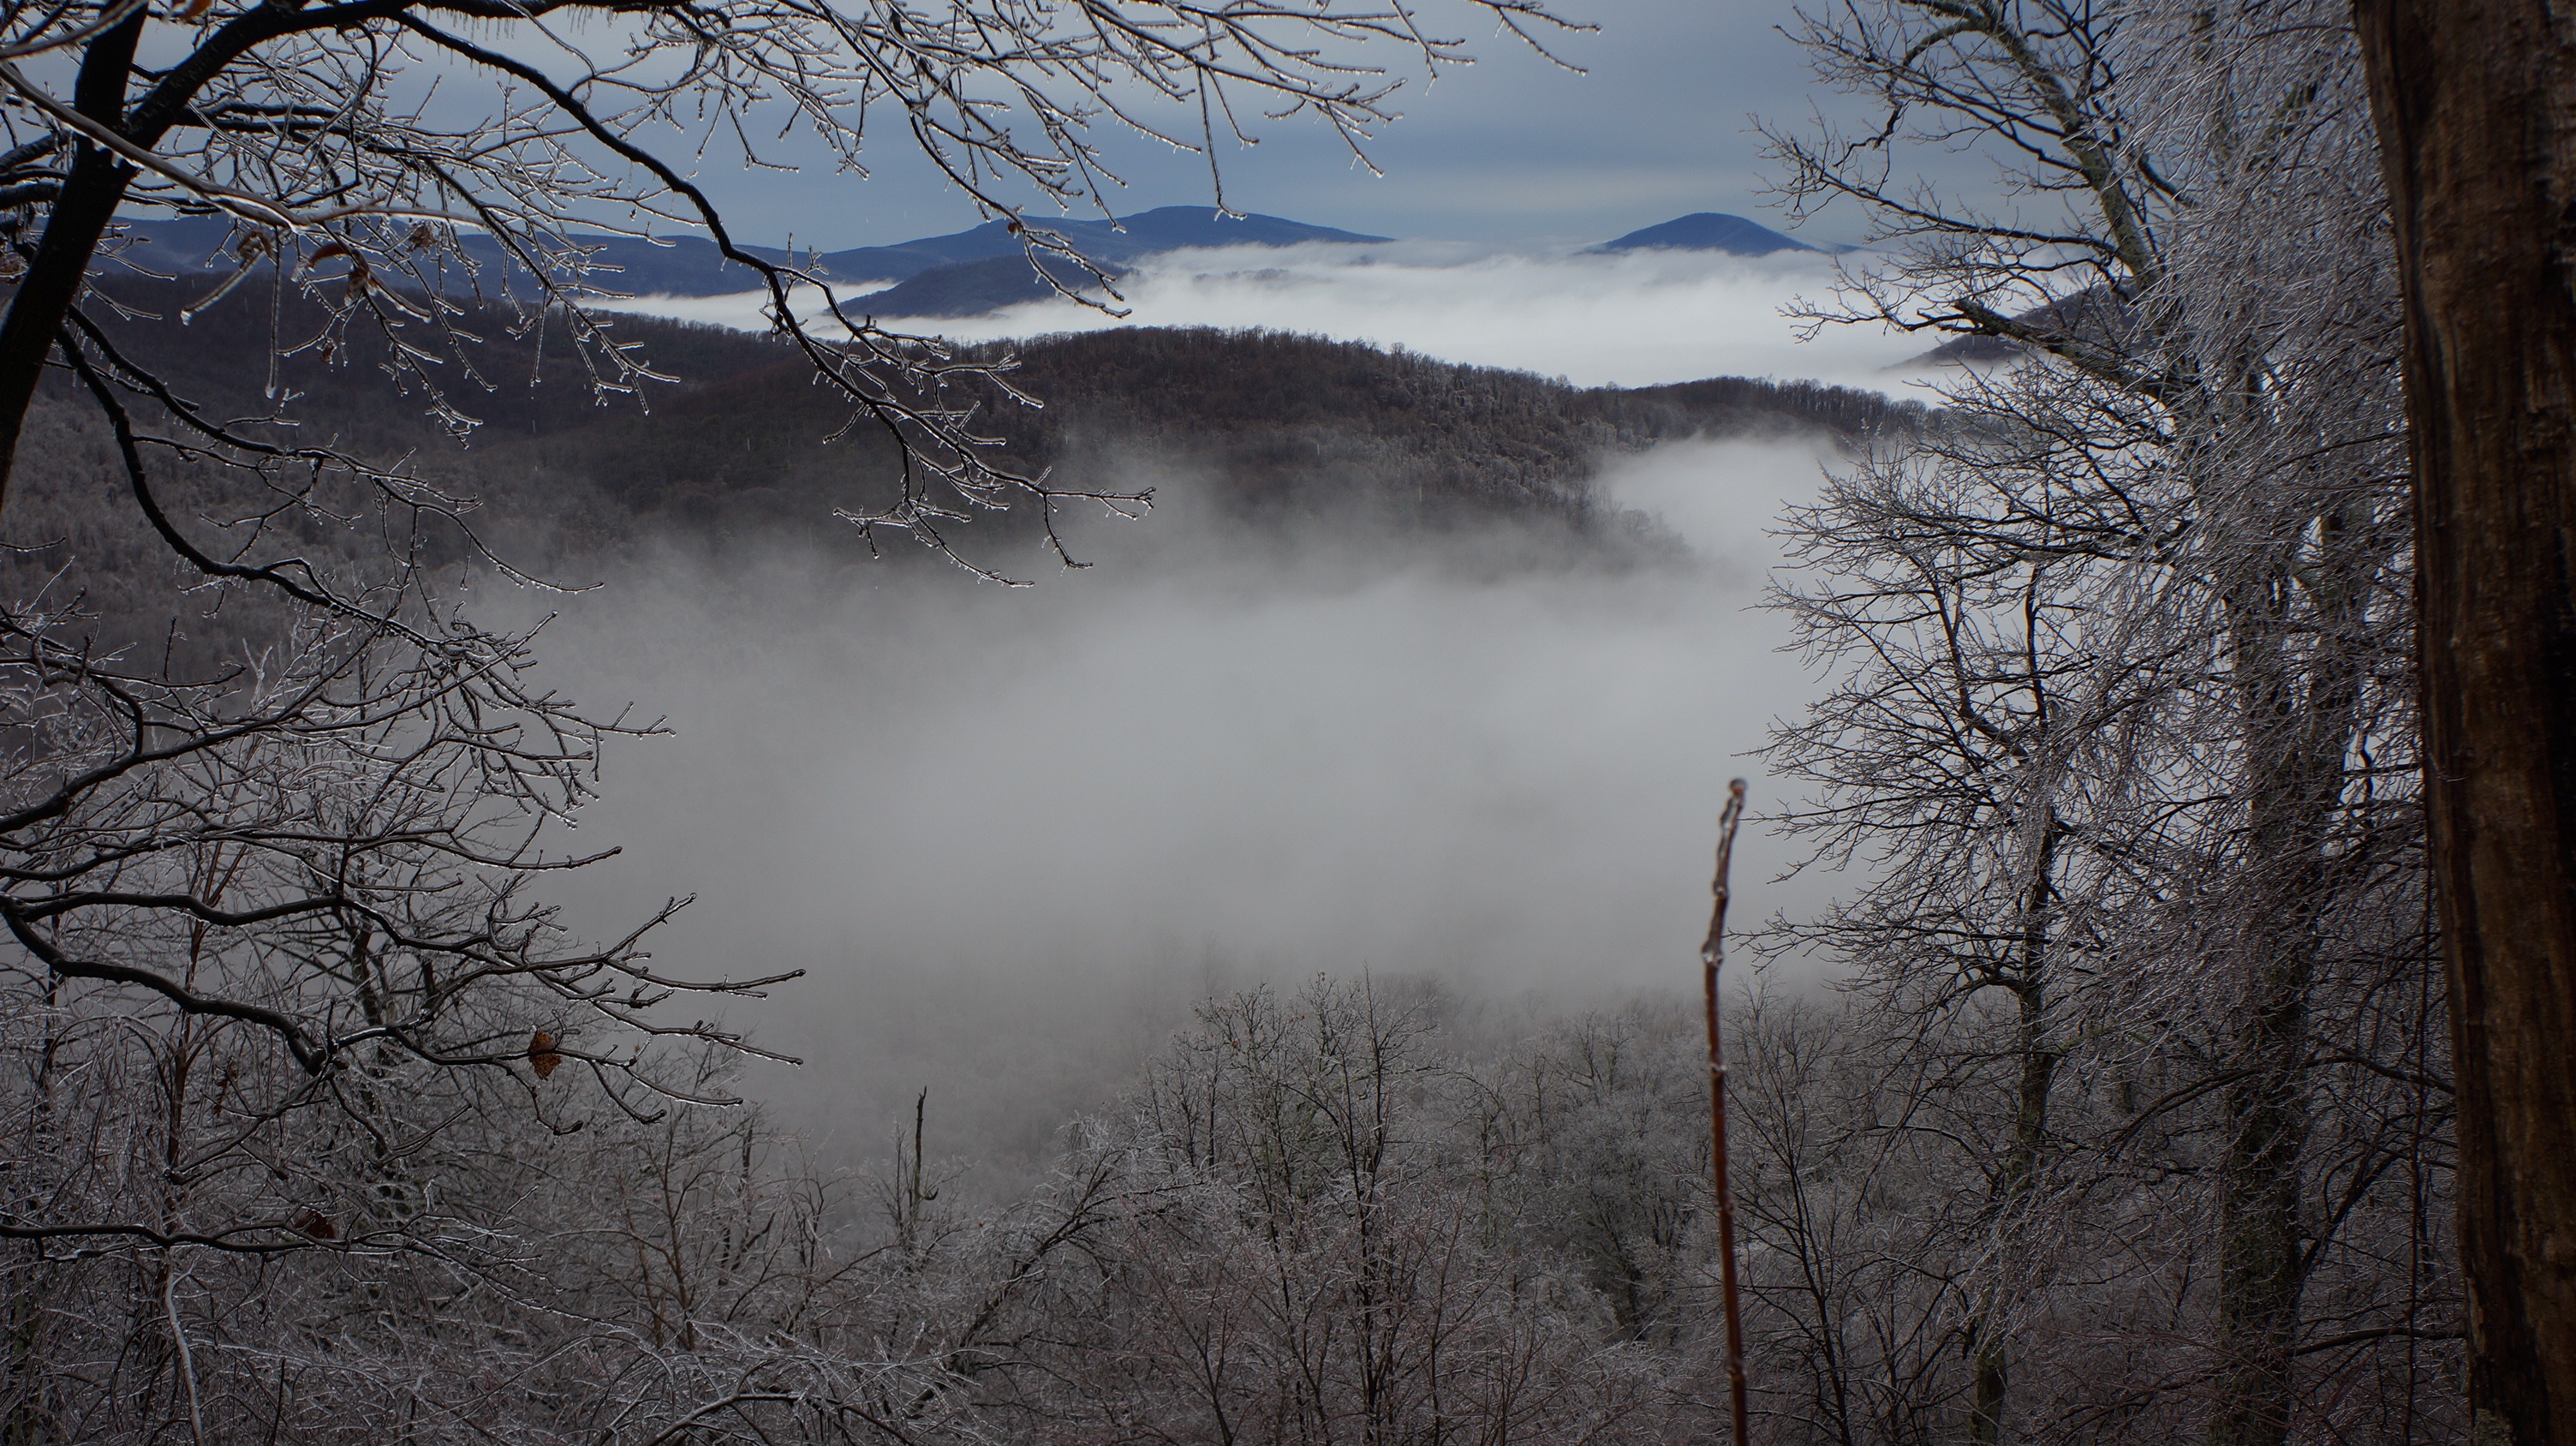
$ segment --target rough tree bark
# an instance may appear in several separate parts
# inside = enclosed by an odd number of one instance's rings
[[[2008,987],[2016,1006],[2015,1049],[2019,1062],[2013,1142],[1992,1187],[1992,1209],[2000,1229],[2014,1229],[2031,1205],[2046,1152],[2051,1090],[2059,1053],[2050,1038],[2048,978],[2051,918],[2060,823],[2052,807],[2042,826],[2021,922],[2017,981]],[[1977,1446],[1992,1446],[2002,1440],[2011,1362],[2005,1304],[1999,1291],[1988,1295],[1972,1328],[1974,1379],[1970,1440]]]
[[[2542,1446],[2576,1442],[2576,597],[2576,82],[2576,7],[2550,0],[2355,0],[2392,206],[2406,310],[2406,391],[2416,482],[2426,788],[2456,1053],[2461,1251],[2468,1298],[2475,1440]]]

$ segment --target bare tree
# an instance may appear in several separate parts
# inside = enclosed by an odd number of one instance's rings
[[[1599,1249],[1589,1208],[1621,1192],[1609,1181],[1573,1210],[1547,1209],[1548,1171],[1496,1178],[1494,1111],[1523,1119],[1532,1102],[1510,1083],[1488,1092],[1439,1047],[1436,993],[1364,979],[1317,981],[1290,999],[1262,991],[1206,1003],[1199,1030],[1177,1041],[1103,1144],[1128,1152],[1128,1217],[1087,1247],[1102,1267],[1081,1298],[1086,1329],[1069,1355],[1093,1396],[1066,1415],[1138,1423],[1159,1439],[1281,1443],[1486,1441],[1496,1443],[1620,1440],[1656,1430],[1644,1387],[1648,1361],[1620,1349],[1615,1286],[1600,1294],[1573,1286],[1548,1237],[1563,1229]],[[1579,1125],[1557,1147],[1584,1151],[1594,1143]]]
[[[2063,487],[2067,458],[2043,423],[1998,446],[1991,432],[1935,439],[1837,482],[1819,507],[1792,516],[1809,582],[1791,582],[1778,598],[1806,644],[1838,673],[1832,693],[1774,741],[1773,759],[1826,788],[1817,806],[1788,819],[1828,857],[1862,860],[1875,876],[1865,895],[1765,941],[1772,950],[1820,948],[1855,965],[1854,983],[1878,1010],[1934,1092],[1918,1122],[1946,1138],[1977,1141],[1989,1259],[1960,1332],[1973,1363],[1972,1438],[1992,1442],[2002,1431],[2016,1308],[2006,1293],[2057,1147],[2052,1116],[2060,1062],[2100,1005],[2075,996],[2107,954],[2106,915],[2137,888],[2125,852],[2134,842],[2116,751],[2137,736],[2130,724],[2166,683],[2162,669],[2125,647],[2096,605],[2103,582],[2079,537],[2125,532],[2130,519],[2102,512],[2108,498]],[[2010,414],[2026,418],[2047,400],[2037,389],[2015,388]],[[2006,1000],[2008,1019],[1989,1018],[1988,996]]]
[[[2015,361],[1949,388],[1953,416],[1923,446],[1878,460],[1801,523],[1823,577],[1787,599],[1815,642],[1839,654],[1851,682],[1782,742],[1786,760],[1834,790],[1810,823],[1837,854],[1884,861],[1879,878],[1822,936],[1872,973],[1962,1020],[1978,991],[2005,992],[2019,1019],[2002,1046],[1945,1028],[1908,1036],[2011,1067],[2007,1138],[1989,1156],[1997,1201],[2027,1201],[2057,1139],[2054,1079],[2071,1057],[2085,1078],[2181,1076],[2089,1143],[2103,1171],[2174,1110],[2215,1104],[2215,1119],[2171,1138],[2210,1190],[2205,1429],[2216,1442],[2278,1442],[2300,1417],[2308,1289],[2351,1218],[2338,1193],[2347,1138],[2322,1134],[2318,1116],[2379,960],[2407,952],[2414,810],[2389,763],[2406,754],[2404,532],[2397,524],[2387,278],[2349,33],[2298,4],[2121,7],[1975,0],[1892,0],[1819,15],[1805,33],[1825,76],[1882,101],[1886,124],[1851,135],[1775,137],[1798,203],[1859,202],[1894,255],[1854,270],[1842,299],[1815,316],[1995,338]],[[1997,161],[2000,201],[1966,202],[1903,175],[1898,156],[1917,143],[1981,149]],[[2006,1362],[1978,1304],[1971,1435],[2001,1434]]]

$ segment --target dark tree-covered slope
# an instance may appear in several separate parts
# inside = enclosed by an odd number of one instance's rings
[[[1186,468],[1207,479],[1221,506],[1248,519],[1356,517],[1406,526],[1512,518],[1607,538],[1624,527],[1591,484],[1603,456],[1689,435],[1813,431],[1856,442],[1886,429],[1920,427],[1923,410],[1870,392],[1727,377],[1648,389],[1580,388],[1533,376],[1281,332],[1121,328],[1019,342],[1014,387],[1043,404],[1033,407],[995,388],[961,396],[1013,465],[1111,488],[1141,467]],[[176,286],[151,311],[113,326],[120,345],[161,372],[179,393],[226,417],[289,416],[275,436],[332,441],[409,465],[478,502],[496,526],[530,522],[574,555],[662,529],[715,538],[784,529],[829,535],[832,509],[882,502],[897,462],[892,444],[809,383],[804,362],[767,337],[644,317],[615,318],[613,333],[674,379],[637,395],[597,394],[560,321],[483,313],[456,319],[473,345],[430,345],[440,397],[397,387],[383,367],[385,340],[360,336],[335,357],[308,349],[269,373],[239,366],[243,328],[320,331],[314,307],[242,294],[185,327],[170,321],[186,291]],[[103,455],[65,418],[56,454],[36,467],[54,525],[78,493],[110,487]],[[974,526],[999,542],[1035,521],[992,516]],[[460,443],[435,416],[441,402],[476,423]]]

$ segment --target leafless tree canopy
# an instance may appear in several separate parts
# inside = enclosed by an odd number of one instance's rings
[[[2217,1443],[2415,1431],[2457,1404],[2442,1380],[2457,1314],[2440,1245],[2448,1115],[2415,782],[2409,545],[2385,212],[2347,16],[2327,4],[2137,5],[1901,0],[1837,7],[1806,22],[1825,76],[1878,99],[1883,125],[1846,134],[1774,136],[1795,203],[1860,206],[1889,249],[1813,315],[1996,338],[2012,360],[1951,387],[1948,424],[1924,445],[1886,452],[1796,521],[1808,565],[1779,598],[1838,681],[1828,699],[1777,737],[1772,755],[1825,790],[1794,825],[1876,877],[1841,909],[1779,935],[1841,954],[1891,1043],[1892,1070],[1852,1086],[1885,1092],[1906,1172],[1960,1170],[1960,1187],[1892,1220],[1928,1289],[1889,1281],[1875,1340],[1849,1343],[1891,1401],[1920,1412],[1954,1391],[1974,1437],[2204,1434]],[[1975,206],[1908,179],[1904,156],[1918,147],[1966,147],[1996,160],[2000,200]]]

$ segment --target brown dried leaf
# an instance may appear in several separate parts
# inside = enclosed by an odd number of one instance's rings
[[[293,1222],[293,1228],[313,1238],[326,1241],[337,1239],[338,1232],[333,1222],[317,1210],[306,1208],[299,1213]]]
[[[556,1039],[550,1034],[540,1029],[533,1034],[528,1049],[528,1058],[534,1072],[539,1079],[549,1078],[561,1064],[561,1056],[555,1051]]]

